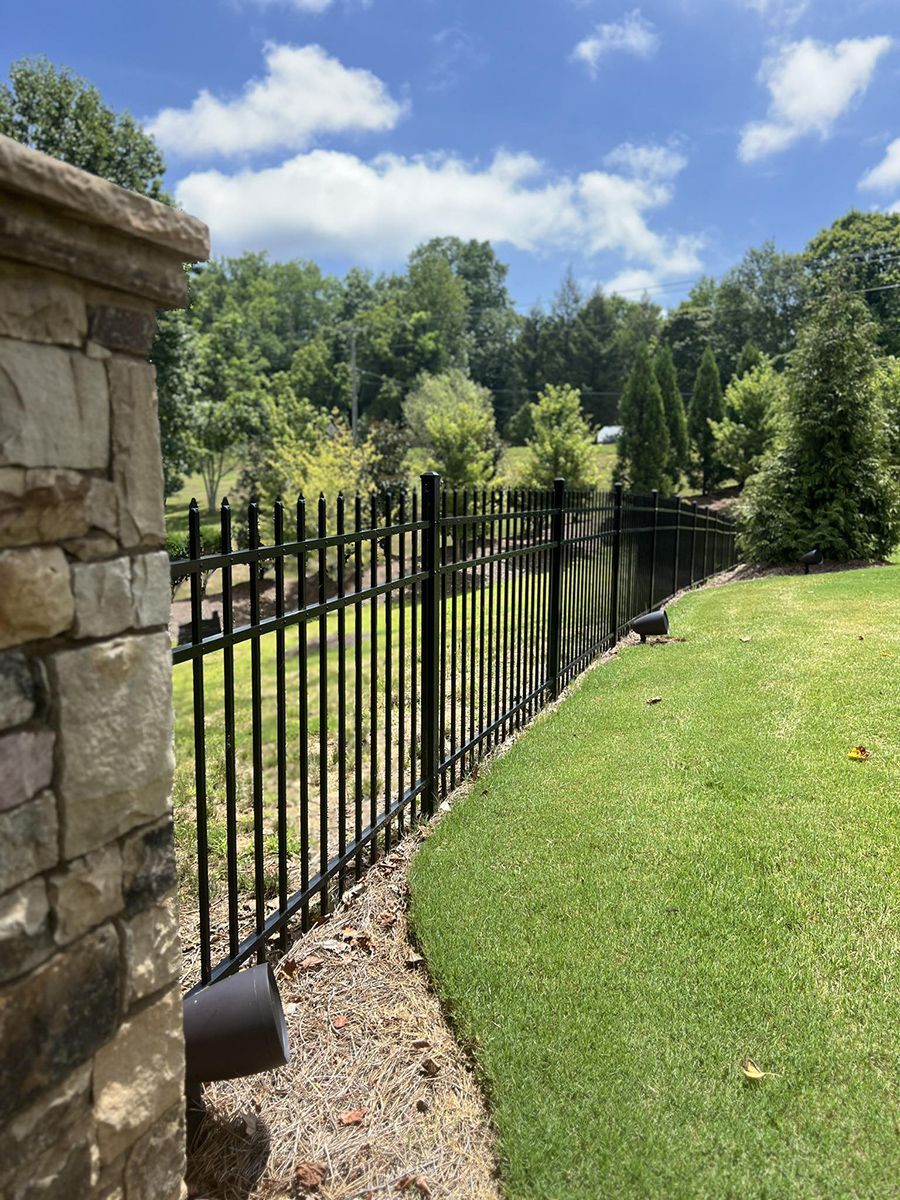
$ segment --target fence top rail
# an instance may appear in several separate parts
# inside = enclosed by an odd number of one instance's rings
[[[562,509],[558,509],[551,489],[506,488],[488,489],[442,489],[438,522],[443,527],[499,526],[512,520],[533,520],[561,511],[564,516],[613,515],[618,494],[625,513],[653,515],[658,523],[660,513],[698,517],[722,531],[735,528],[732,518],[679,496],[661,496],[601,490],[562,489]],[[227,567],[312,555],[319,551],[396,538],[425,531],[430,523],[424,518],[372,525],[322,535],[313,529],[307,537],[261,542],[255,546],[199,553],[202,533],[196,500],[191,502],[188,555],[171,559],[170,569],[172,581],[183,581],[196,574],[203,574]],[[352,516],[357,506],[370,517],[376,505],[385,507],[390,515],[391,505],[405,505],[408,492],[386,493],[369,497],[339,498],[337,512]],[[297,503],[298,517],[321,518],[326,509],[322,498],[308,506],[301,496]],[[221,536],[231,538],[232,507],[226,499],[220,507]],[[246,511],[259,521],[259,502],[251,502]],[[283,514],[285,506],[278,500],[272,510]],[[207,531],[215,525],[211,520],[202,527]]]

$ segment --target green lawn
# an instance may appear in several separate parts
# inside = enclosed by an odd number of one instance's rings
[[[166,499],[166,532],[169,537],[187,537],[188,527],[188,510],[191,498],[196,498],[201,508],[201,524],[219,524],[219,510],[208,510],[206,503],[206,494],[202,478],[199,474],[185,476],[180,490]],[[233,467],[224,475],[219,492],[219,502],[233,490],[240,473],[240,467]]]
[[[689,595],[672,610],[673,632],[687,641],[631,648],[589,676],[575,695],[545,717],[481,778],[423,846],[412,875],[412,918],[439,992],[472,1046],[491,1100],[508,1196],[540,1198],[874,1200],[896,1196],[900,1167],[898,1136],[900,711],[900,567],[815,576],[772,578]],[[739,1067],[748,1054],[771,1076],[749,1083]],[[853,763],[846,753],[859,742],[871,751],[869,762]]]
[[[504,449],[499,468],[497,482],[503,486],[520,487],[529,452],[526,446],[509,446]],[[612,474],[617,452],[614,444],[592,446],[592,452],[596,474],[596,487],[601,490],[607,490],[612,487]]]

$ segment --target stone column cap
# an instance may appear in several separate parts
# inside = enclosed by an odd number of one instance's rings
[[[209,256],[209,228],[197,218],[150,198],[128,190],[81,169],[29,148],[6,136],[0,134],[0,190],[16,193],[85,223],[116,231],[180,255],[184,261],[205,261]]]

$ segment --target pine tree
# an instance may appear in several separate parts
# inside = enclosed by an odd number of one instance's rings
[[[784,562],[814,547],[819,547],[827,559],[842,561],[883,557],[892,551],[900,535],[900,491],[889,465],[882,412],[877,393],[876,328],[862,297],[838,290],[823,298],[800,333],[787,378],[787,396],[782,436],[746,487],[741,514],[741,550],[754,562]]]
[[[669,436],[669,452],[666,470],[672,482],[673,486],[677,488],[681,475],[688,467],[689,448],[686,413],[682,397],[678,386],[677,377],[671,350],[667,345],[661,345],[657,351],[654,363],[655,372],[662,396],[664,412]]]
[[[722,392],[718,367],[711,346],[707,345],[700,363],[688,412],[688,427],[696,461],[696,476],[705,495],[721,478],[721,468],[717,458],[715,440],[709,421],[722,421],[724,414]]]
[[[648,347],[645,343],[640,343],[620,403],[620,419],[622,431],[618,444],[617,476],[636,492],[647,493],[655,489],[667,494],[671,488],[671,480],[667,472],[670,448],[662,395]]]
[[[748,339],[743,346],[735,369],[734,378],[741,378],[751,370],[763,364],[765,357],[752,339]]]

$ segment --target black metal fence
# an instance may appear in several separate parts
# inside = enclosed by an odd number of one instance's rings
[[[190,617],[173,652],[176,712],[176,828],[183,897],[193,902],[199,986],[227,975],[251,957],[263,958],[271,938],[284,947],[294,918],[304,927],[333,903],[417,816],[426,816],[493,749],[532,718],[643,612],[734,562],[734,528],[730,520],[681,500],[610,492],[567,491],[560,479],[551,490],[443,490],[438,475],[425,474],[418,494],[337,501],[330,513],[323,497],[311,508],[301,498],[289,519],[283,504],[275,504],[268,544],[261,544],[259,506],[248,507],[246,549],[233,550],[232,515],[227,500],[221,508],[221,553],[204,553],[197,503],[189,512],[189,559],[172,562],[173,589],[190,588]]]

